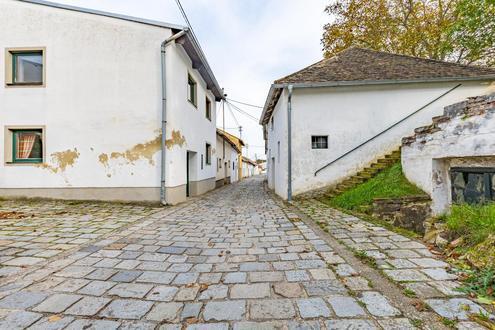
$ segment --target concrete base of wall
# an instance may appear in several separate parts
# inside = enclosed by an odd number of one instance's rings
[[[110,201],[137,202],[160,202],[160,187],[138,187],[140,188],[130,187],[106,188],[100,187],[88,187],[86,188],[0,188],[0,197],[9,198],[42,198],[66,200],[87,200]],[[166,194],[167,204],[174,205],[186,201],[186,185],[182,185],[175,187],[166,187]],[[191,196],[197,196],[205,193],[211,190],[215,189],[215,178],[206,179],[206,180],[191,182],[190,187]]]
[[[67,200],[91,200],[114,201],[135,201],[158,202],[160,201],[160,188],[156,187],[141,187],[137,188],[129,187],[109,188],[89,187],[87,188],[0,188],[0,197],[15,198],[45,198]]]
[[[211,190],[215,189],[215,178],[208,178],[208,179],[197,181],[190,182],[190,195],[192,196],[196,196],[201,195]]]
[[[223,177],[222,179],[216,180],[215,185],[216,188],[222,187],[225,183]]]

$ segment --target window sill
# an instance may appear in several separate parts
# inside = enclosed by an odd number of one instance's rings
[[[43,164],[43,162],[41,161],[39,162],[5,162],[5,165],[8,166],[39,166]]]
[[[41,83],[6,83],[6,87],[10,88],[21,87],[45,87],[45,85],[42,81]]]
[[[187,101],[196,109],[198,109],[197,104],[196,104],[192,101],[188,99]]]

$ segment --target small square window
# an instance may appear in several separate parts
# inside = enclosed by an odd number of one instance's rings
[[[206,104],[205,115],[207,119],[211,121],[211,102],[207,96],[206,99]]]
[[[12,134],[12,163],[43,163],[43,134],[41,129],[17,129],[15,130],[11,130]]]
[[[6,85],[13,85],[28,86],[33,85],[44,85],[44,50],[23,50],[11,49],[6,51]]]
[[[328,149],[328,136],[312,136],[311,139],[312,145],[312,149]]]
[[[188,101],[192,103],[195,106],[197,106],[197,86],[196,82],[189,73],[188,78]]]
[[[211,165],[211,153],[212,155],[211,145],[207,143],[206,144],[206,163],[207,165]]]

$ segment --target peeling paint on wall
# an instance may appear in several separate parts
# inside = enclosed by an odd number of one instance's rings
[[[98,158],[99,158],[99,162],[103,164],[106,167],[108,167],[108,162],[109,158],[107,154],[103,153],[101,154],[100,154]]]
[[[68,150],[60,152],[56,152],[51,154],[51,161],[53,165],[47,163],[43,163],[36,166],[45,169],[47,169],[54,173],[64,172],[68,166],[73,166],[80,155],[80,154],[75,147],[74,150]]]
[[[135,161],[142,159],[147,159],[150,165],[155,165],[155,162],[153,160],[153,155],[161,150],[161,135],[159,135],[152,140],[134,145],[133,147],[122,152],[111,152],[110,155],[106,153],[101,153],[98,157],[99,162],[107,168],[109,167],[109,159],[118,159],[120,158],[125,160],[127,164],[134,164]]]
[[[166,140],[166,145],[167,149],[171,150],[174,146],[179,145],[177,146],[182,147],[186,144],[186,140],[185,138],[181,133],[180,131],[173,130],[171,134],[171,138]]]

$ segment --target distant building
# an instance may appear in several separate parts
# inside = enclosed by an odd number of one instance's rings
[[[3,132],[0,136],[0,196],[44,197],[70,199],[152,201],[174,204],[215,188],[217,163],[216,146],[216,102],[223,98],[223,94],[196,39],[186,27],[36,0],[1,0],[0,5],[0,20],[3,24],[0,30],[0,77],[5,80],[0,90],[0,118]]]
[[[240,180],[241,176],[240,164],[242,163],[242,147],[244,143],[242,140],[222,130],[218,129],[217,128],[216,150],[215,154],[217,155],[217,163],[216,186],[219,187],[223,185],[235,182]]]
[[[259,171],[258,166],[256,162],[246,157],[242,157],[242,172],[243,178],[252,177],[250,176],[258,175]]]
[[[321,61],[277,81],[271,87],[259,122],[263,127],[266,144],[268,184],[280,197],[287,198],[289,190],[295,195],[323,187],[335,185],[386,154],[400,147],[402,138],[411,134],[416,127],[429,124],[432,117],[441,115],[445,106],[462,100],[469,96],[482,95],[495,90],[495,69],[462,65],[393,54],[357,48],[350,48],[330,58]],[[289,171],[289,130],[291,141],[291,175]],[[291,107],[291,125],[288,120],[289,103]]]

